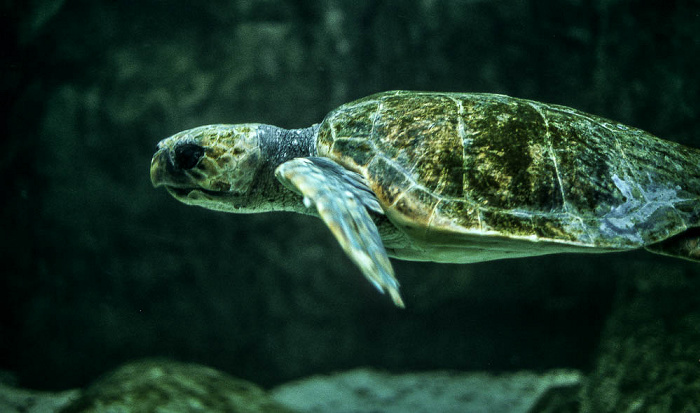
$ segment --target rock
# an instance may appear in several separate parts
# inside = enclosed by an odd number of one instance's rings
[[[0,410],[4,413],[33,413],[170,412],[305,413],[326,412],[343,413],[360,412],[387,413],[410,412],[435,412],[444,413],[472,411],[492,411],[513,413],[528,412],[535,402],[550,390],[577,388],[581,383],[583,375],[573,370],[553,370],[545,373],[521,372],[504,374],[447,372],[443,371],[415,373],[392,374],[366,368],[329,375],[318,375],[281,385],[267,392],[251,383],[204,366],[165,360],[142,360],[129,363],[100,378],[85,390],[76,389],[57,393],[29,391],[0,384]]]
[[[372,412],[376,413],[423,412],[457,413],[490,411],[515,413],[528,411],[538,398],[551,387],[577,385],[582,379],[580,372],[569,370],[556,370],[540,374],[525,372],[502,374],[445,372],[447,371],[417,373],[391,374],[369,369],[358,369],[332,375],[316,376],[285,384],[271,390],[271,395],[274,400],[297,410],[310,413],[319,412],[349,413]]]
[[[697,412],[700,405],[700,298],[700,278],[692,263],[672,267],[655,265],[636,268],[631,273],[636,275],[624,278],[616,305],[603,333],[594,370],[588,379],[581,395],[582,412],[598,413],[615,412]]]
[[[579,395],[583,386],[581,382],[568,385],[558,386],[554,386],[548,389],[537,401],[527,413],[580,413],[580,400]]]
[[[249,382],[235,378],[213,369],[199,365],[162,360],[143,360],[127,364],[108,374],[87,388],[78,399],[60,411],[61,413],[136,412],[205,412],[209,413],[224,412],[251,413],[293,413],[293,410],[287,408],[270,399],[264,390]]]
[[[60,392],[45,392],[22,389],[4,384],[0,384],[0,412],[5,413],[52,413],[57,412],[62,408],[67,405],[80,396],[80,390],[71,390]]]

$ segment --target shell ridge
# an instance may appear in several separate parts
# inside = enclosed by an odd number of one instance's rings
[[[334,127],[334,121],[335,113],[333,116],[328,119],[330,132],[331,133],[332,141],[329,149],[328,149],[330,153],[334,152],[335,148],[335,144],[337,140],[336,132]]]
[[[533,108],[540,116],[544,122],[545,130],[545,140],[549,154],[549,157],[553,165],[556,179],[559,185],[559,191],[562,198],[562,206],[564,213],[555,215],[561,215],[560,221],[563,227],[567,227],[574,230],[579,233],[583,230],[584,236],[578,235],[578,241],[586,243],[590,243],[594,238],[581,216],[572,212],[570,203],[567,198],[562,176],[552,138],[550,126],[548,118],[538,103],[533,101],[528,101],[529,106]],[[550,216],[554,215],[550,212],[537,214],[533,213],[531,215]],[[567,221],[571,222],[572,218],[577,224],[570,223],[566,224]]]
[[[383,101],[380,100],[376,111],[372,117],[372,125],[369,136],[370,137],[369,141],[374,145],[374,139],[376,128],[376,124],[381,112],[383,108]],[[376,150],[376,145],[375,148]]]
[[[557,159],[551,136],[549,121],[547,117],[540,107],[532,102],[528,102],[531,107],[541,116],[545,126],[545,139],[550,156],[550,158],[553,164],[557,181],[559,184],[559,188],[562,199],[562,205],[565,212],[569,212],[570,209],[565,192],[563,182],[559,168],[559,163]]]
[[[428,233],[429,233],[439,205],[445,200],[441,198],[439,198],[439,199],[435,204],[432,209],[428,218],[424,231],[424,236],[427,237]]]
[[[464,120],[466,113],[462,101],[449,94],[446,94],[457,106],[458,133],[462,147],[462,182],[467,182],[468,180],[466,167],[465,169],[464,164],[467,158],[467,148],[473,141],[473,139],[467,136],[466,127]],[[466,192],[463,186],[462,191],[462,198],[469,204],[478,208],[475,202],[469,198],[467,191]]]

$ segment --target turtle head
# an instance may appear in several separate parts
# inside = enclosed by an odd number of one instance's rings
[[[259,131],[261,124],[240,124],[238,125],[208,125],[180,132],[159,142],[151,163],[150,173],[151,181],[155,187],[163,186],[176,199],[186,204],[201,206],[210,209],[231,212],[254,212],[257,208],[251,194],[256,176],[264,161],[261,154]]]

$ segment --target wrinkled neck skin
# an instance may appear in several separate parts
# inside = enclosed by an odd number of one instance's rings
[[[290,211],[305,214],[314,215],[314,212],[303,205],[301,196],[284,187],[274,175],[275,168],[284,162],[301,157],[316,156],[316,141],[319,125],[317,124],[306,128],[289,130],[270,125],[260,125],[258,131],[259,143],[263,162],[258,172],[256,181],[252,186],[250,197],[258,207],[253,212],[282,211]]]

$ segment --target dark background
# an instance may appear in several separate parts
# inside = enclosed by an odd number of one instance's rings
[[[289,128],[308,126],[342,103],[379,91],[397,89],[492,92],[572,106],[648,130],[661,137],[700,148],[700,5],[699,1],[543,0],[467,1],[357,0],[164,1],[37,0],[0,2],[2,116],[0,242],[0,368],[15,372],[22,386],[60,390],[85,384],[104,372],[136,357],[159,356],[206,364],[267,386],[301,376],[367,365],[398,372],[434,369],[506,371],[568,367],[592,370],[602,330],[613,303],[650,274],[682,274],[673,279],[697,278],[700,270],[692,264],[639,252],[609,255],[555,256],[468,265],[444,265],[393,261],[408,309],[396,310],[387,297],[380,296],[347,259],[320,220],[291,214],[231,215],[184,206],[149,184],[149,162],[157,141],[183,129],[209,123],[263,122]]]

